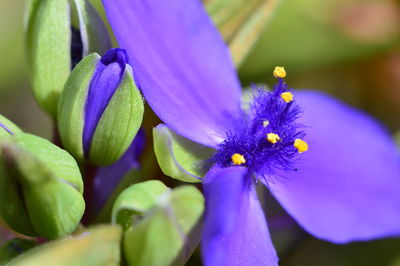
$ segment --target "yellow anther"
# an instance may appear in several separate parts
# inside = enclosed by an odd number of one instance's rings
[[[291,100],[292,102],[294,97],[293,94],[290,92],[282,92],[284,93],[280,93],[282,94],[280,95],[283,100],[287,103],[291,102]]]
[[[263,127],[267,127],[269,125],[269,121],[268,120],[264,120],[263,123]]]
[[[304,152],[308,150],[308,146],[307,142],[303,141],[305,140],[299,139],[295,139],[294,144],[294,146],[298,151],[300,153]]]
[[[235,165],[241,165],[245,163],[246,163],[246,161],[243,155],[239,154],[240,153],[236,153],[231,156],[232,162]]]
[[[282,67],[276,66],[273,73],[274,77],[279,78],[285,78],[286,76],[286,72],[284,68],[285,67]]]
[[[267,139],[270,143],[274,144],[281,140],[279,136],[280,135],[278,135],[274,133],[268,133],[267,135]]]

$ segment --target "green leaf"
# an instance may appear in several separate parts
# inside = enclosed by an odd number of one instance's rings
[[[119,226],[102,225],[93,228],[75,237],[48,243],[33,249],[25,253],[16,259],[10,262],[9,266],[38,266],[49,265],[68,266],[72,265],[77,266],[105,266],[120,265],[120,250],[121,230]]]
[[[217,25],[225,40],[229,45],[233,61],[237,67],[239,67],[251,51],[261,35],[263,31],[268,24],[281,0],[211,0],[207,2],[206,7],[216,25]]]
[[[396,6],[395,1],[366,1],[308,0],[304,1],[284,0],[266,28],[260,35],[259,40],[240,67],[241,80],[264,81],[267,74],[269,76],[275,66],[286,66],[290,74],[299,73],[303,79],[303,74],[317,69],[326,68],[330,69],[335,66],[344,64],[386,51],[399,45],[398,30],[385,37],[385,31],[388,25],[380,22],[385,21],[385,14],[392,14],[390,6]],[[382,18],[374,20],[366,18],[363,22],[359,20],[353,20],[348,17],[353,12],[360,14],[372,12],[379,17],[379,12],[374,12],[378,6],[381,11]],[[367,36],[375,37],[375,41],[364,41],[353,36],[348,31],[355,26]],[[394,23],[392,28],[396,28],[398,23]],[[399,18],[397,14],[394,22]]]
[[[277,7],[281,0],[262,0],[257,6],[236,31],[230,39],[229,43],[229,47],[231,52],[233,61],[238,69],[250,53],[261,36],[261,34],[272,18],[275,11]]]
[[[207,0],[206,3],[206,8],[212,19],[215,24],[220,27],[230,22],[229,21],[236,16],[240,16],[240,12],[243,12],[243,9],[249,8],[245,4],[247,3],[251,5],[257,2],[254,0],[217,0]],[[224,35],[225,39],[228,37]]]
[[[339,265],[360,266],[373,266],[377,265],[394,266],[400,266],[392,261],[399,256],[400,239],[396,238],[391,238],[362,242],[355,242],[344,245],[339,245],[316,239],[309,236],[304,236],[302,240],[298,238],[295,242],[295,248],[293,248],[293,243],[286,252],[282,252],[280,259],[286,262],[282,265],[314,265],[335,266]]]
[[[0,265],[4,265],[14,258],[15,258],[30,249],[36,246],[37,242],[30,239],[15,238],[6,242],[0,249]]]
[[[160,124],[155,128],[153,130],[154,149],[159,164],[164,174],[173,178],[186,182],[201,182],[201,178],[204,174],[204,165],[201,164],[212,155],[213,151],[212,149],[193,142],[178,135],[173,132],[164,124]]]
[[[184,186],[171,190],[166,187],[159,181],[148,181],[131,186],[124,191],[117,200],[113,210],[113,221],[119,222],[126,228],[124,236],[123,243],[125,257],[129,265],[142,266],[184,265],[198,243],[199,239],[195,233],[199,229],[198,225],[204,209],[204,199],[201,193],[193,186]]]
[[[118,160],[129,147],[138,131],[141,125],[143,117],[144,109],[143,101],[139,91],[134,81],[131,67],[127,64],[125,70],[123,77],[119,86],[112,97],[97,126],[93,136],[89,156],[89,160],[92,164],[99,165],[108,165]]]
[[[71,59],[70,52],[71,46],[70,13],[70,9],[68,0],[61,0],[57,1],[51,0],[28,0],[27,16],[26,23],[26,44],[28,55],[28,61],[31,73],[31,78],[34,94],[40,106],[51,115],[55,117],[57,110],[58,99],[70,72],[71,64]]]
[[[75,67],[65,85],[65,88],[61,96],[58,111],[58,128],[63,145],[74,157],[82,161],[84,160],[84,156],[82,140],[84,123],[84,109],[88,92],[88,89],[96,66],[100,59],[98,54],[93,53],[85,58]]]

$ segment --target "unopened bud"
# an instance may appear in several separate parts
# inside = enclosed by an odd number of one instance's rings
[[[2,141],[0,145],[0,213],[5,222],[15,231],[30,236],[42,236],[53,239],[65,236],[73,232],[78,225],[85,209],[85,204],[83,198],[83,184],[79,168],[75,161],[70,154],[44,139],[28,134],[21,133],[8,141]]]
[[[75,158],[86,161],[95,165],[108,165],[119,159],[128,148],[140,128],[144,110],[143,101],[139,91],[135,85],[131,68],[127,63],[127,56],[124,50],[116,48],[110,50],[102,57],[96,54],[92,54],[83,59],[76,67],[69,77],[62,95],[61,95],[58,113],[58,126],[62,142],[67,150],[73,154]]]
[[[26,14],[26,45],[32,85],[34,94],[39,105],[54,118],[57,112],[58,98],[62,91],[66,81],[74,64],[89,53],[94,52],[102,53],[111,48],[111,43],[105,27],[99,16],[91,5],[88,0],[29,0],[27,5]]]

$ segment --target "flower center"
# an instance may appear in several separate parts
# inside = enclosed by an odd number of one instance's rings
[[[303,114],[300,106],[295,102],[295,98],[281,78],[287,75],[283,68],[279,68],[274,70],[274,75],[278,78],[278,82],[272,91],[268,91],[260,88],[255,90],[251,104],[243,124],[238,125],[234,132],[229,132],[225,140],[220,144],[216,153],[211,160],[216,164],[222,167],[228,167],[236,165],[245,166],[255,173],[258,177],[268,178],[274,174],[279,170],[297,170],[293,166],[293,162],[296,156],[308,150],[308,145],[303,139],[305,135],[301,129],[303,126],[295,121]]]

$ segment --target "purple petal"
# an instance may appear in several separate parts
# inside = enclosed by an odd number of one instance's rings
[[[233,266],[250,265],[254,266],[259,265],[278,265],[278,259],[270,238],[264,214],[260,206],[253,183],[247,173],[247,169],[242,167],[218,168],[216,167],[209,171],[204,180],[204,192],[206,200],[206,209],[204,229],[203,234],[202,251],[203,261],[206,266],[214,266],[226,265]]]
[[[103,55],[94,72],[90,85],[85,107],[85,120],[83,136],[83,146],[85,155],[89,154],[92,138],[98,123],[104,111],[120,83],[123,74],[126,66],[127,56],[124,50],[117,48],[109,50],[106,54]]]
[[[302,159],[296,166],[299,171],[285,174],[291,178],[281,178],[270,184],[271,191],[291,215],[308,231],[317,237],[339,243],[357,240],[364,240],[399,235],[400,231],[400,163],[396,147],[390,136],[381,125],[363,113],[341,103],[321,93],[311,92],[298,92],[295,96],[304,108],[304,115],[301,122],[308,126],[305,133],[311,149],[301,155]]]
[[[93,196],[93,212],[96,213],[102,208],[112,193],[119,183],[128,172],[134,169],[139,169],[139,157],[142,153],[144,149],[145,139],[145,135],[143,130],[139,130],[139,131],[128,150],[125,153],[118,161],[113,164],[109,166],[103,167],[98,168],[94,181]]]
[[[189,139],[214,148],[224,138],[227,131],[232,128],[233,121],[229,115],[237,113],[240,109],[241,89],[233,66],[230,59],[228,50],[199,0],[177,0],[173,1],[161,0],[144,0],[140,1],[122,0],[103,0],[107,15],[120,46],[126,49],[130,57],[134,72],[135,78],[148,102],[157,115],[174,131]]]

